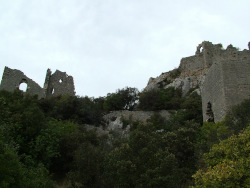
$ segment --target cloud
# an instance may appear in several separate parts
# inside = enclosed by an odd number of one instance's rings
[[[208,40],[214,43],[233,44],[241,48],[246,48],[249,38],[249,27],[246,21],[250,4],[247,0],[235,1],[231,0],[225,1],[193,1],[181,0],[174,2],[162,0],[153,1],[149,0],[122,0],[118,1],[108,0],[104,1],[100,0],[83,1],[77,0],[47,0],[39,1],[18,0],[14,1],[0,1],[0,55],[1,59],[0,70],[1,73],[5,65],[22,71],[42,86],[44,81],[47,68],[51,68],[53,72],[57,69],[66,72],[74,77],[77,95],[102,96],[126,86],[137,87],[142,90],[151,76],[155,77],[178,66],[181,58],[195,54],[196,46],[204,40]]]

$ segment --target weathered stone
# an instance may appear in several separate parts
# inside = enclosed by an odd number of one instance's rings
[[[38,98],[42,98],[46,96],[44,96],[43,88],[42,88],[35,82],[31,79],[27,77],[24,73],[20,71],[15,69],[11,69],[7,67],[5,67],[1,83],[0,87],[1,91],[3,89],[11,92],[17,89],[19,89],[20,84],[25,83],[27,84],[27,88],[26,93],[28,93],[32,95],[38,95]]]
[[[238,104],[244,100],[250,98],[250,52],[249,50],[237,51],[239,50],[231,45],[229,45],[225,51],[220,44],[214,45],[210,42],[204,41],[197,48],[195,55],[190,57],[182,58],[178,69],[182,72],[179,76],[172,81],[170,77],[170,72],[162,74],[155,79],[151,77],[150,81],[144,91],[146,91],[159,88],[159,86],[166,88],[170,87],[181,88],[184,96],[190,88],[198,88],[198,93],[200,93],[202,98],[203,120],[205,121],[210,118],[206,111],[208,102],[210,102],[215,122],[221,121],[225,116],[228,110],[234,105]],[[171,83],[165,82],[163,80],[171,80]],[[250,50],[250,42],[247,44]]]
[[[35,82],[29,78],[22,72],[18,70],[5,67],[1,83],[0,88],[11,92],[15,90],[15,89],[19,89],[20,84],[25,83],[27,84],[27,90],[24,92],[33,95],[38,95],[38,98],[46,98],[52,96],[64,95],[66,94],[71,95],[75,95],[73,77],[69,76],[64,72],[58,71],[58,70],[53,74],[52,75],[50,69],[47,70],[47,73],[45,79],[44,88],[42,88]]]
[[[71,95],[75,95],[75,93],[73,77],[66,74],[66,72],[62,72],[58,70],[53,74],[51,75],[50,76],[51,72],[48,68],[46,79],[47,79],[48,76],[48,85],[45,80],[45,82],[47,87],[46,96],[46,97],[64,95],[66,94]]]
[[[230,110],[233,105],[237,105],[245,99],[250,98],[250,52],[246,51],[238,52],[230,54],[226,51],[223,57],[218,58],[210,69],[206,76],[204,83],[202,87],[202,95],[203,117],[204,121],[209,118],[205,112],[207,103],[211,102],[214,115],[215,122],[221,121],[225,117],[226,113]]]

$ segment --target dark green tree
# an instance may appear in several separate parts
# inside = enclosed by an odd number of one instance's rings
[[[234,135],[218,144],[216,144],[211,148],[210,152],[204,155],[204,159],[206,164],[205,168],[201,169],[193,176],[195,180],[196,187],[249,187],[250,183],[250,149],[249,145],[250,135],[250,127],[247,127],[245,131],[239,134],[238,136]]]
[[[114,93],[108,94],[104,102],[103,106],[106,111],[125,110],[133,110],[135,106],[138,99],[138,93],[139,93],[138,89],[134,88],[126,87],[127,88],[117,90],[116,93]]]
[[[166,89],[160,88],[162,89],[157,89],[141,92],[143,93],[140,93],[139,101],[139,105],[138,108],[142,110],[149,110],[153,111],[158,110],[172,110],[179,109],[181,104],[183,100],[182,98],[182,94],[181,89],[175,89],[174,87],[170,87]]]
[[[227,114],[225,120],[225,124],[228,128],[231,134],[237,134],[242,130],[246,128],[246,127],[250,125],[250,109],[249,111],[250,103],[250,99],[246,99],[248,100],[245,100],[241,103],[237,105],[234,106]]]
[[[178,163],[174,155],[168,151],[168,149],[164,143],[164,140],[162,139],[163,133],[159,132],[150,124],[142,125],[144,124],[138,124],[136,128],[133,129],[131,133],[128,141],[124,143],[117,147],[107,155],[105,162],[105,171],[107,187],[178,187],[180,184],[179,178],[177,178],[178,170]]]

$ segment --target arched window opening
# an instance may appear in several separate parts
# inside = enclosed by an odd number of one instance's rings
[[[19,90],[24,91],[22,92],[27,92],[28,86],[28,84],[24,82],[22,82],[19,86]]]
[[[61,78],[59,81],[59,83],[62,83],[63,82]]]
[[[54,94],[54,88],[53,88],[51,93]]]
[[[201,46],[199,50],[200,53],[204,52],[203,51],[203,47]]]

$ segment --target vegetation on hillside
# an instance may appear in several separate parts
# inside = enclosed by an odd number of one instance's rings
[[[191,92],[183,97],[180,90],[171,88],[139,93],[136,88],[125,88],[104,97],[95,98],[72,96],[62,96],[53,98],[38,100],[36,96],[23,95],[19,90],[12,93],[5,91],[0,91],[0,187],[47,187],[53,187],[63,181],[67,182],[64,187],[176,187],[246,187],[250,186],[249,173],[249,148],[250,100],[246,100],[241,104],[236,106],[229,112],[224,121],[215,123],[202,123],[201,99],[199,95]],[[134,110],[134,109],[157,111],[148,123],[144,124],[140,122],[131,122],[130,136],[126,139],[118,137],[114,139],[106,135],[97,137],[95,130],[87,130],[85,124],[99,126],[103,125],[102,117],[104,113],[115,110]],[[172,110],[172,116],[167,120],[160,116],[157,110]]]

